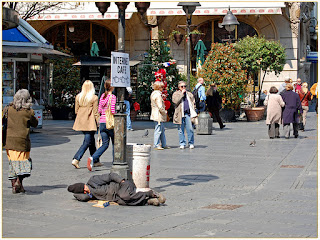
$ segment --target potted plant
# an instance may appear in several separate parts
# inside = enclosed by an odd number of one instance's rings
[[[203,33],[197,29],[195,29],[189,33],[191,41],[191,42],[193,45],[197,43],[199,40],[202,34],[203,35],[205,34]]]
[[[171,40],[175,40],[175,41],[179,46],[182,41],[183,39],[183,34],[178,30],[173,30],[169,35],[169,39]]]
[[[258,96],[258,103],[260,102],[260,98],[261,92],[265,77],[268,72],[275,72],[276,76],[282,71],[286,60],[285,48],[278,42],[265,39],[265,37],[260,37],[254,36],[252,37],[248,36],[236,42],[235,47],[236,51],[238,52],[241,59],[242,68],[248,71],[249,75],[253,74],[257,75],[260,71],[263,75],[262,80],[258,84],[259,91]],[[248,121],[254,121],[262,119],[265,109],[264,107],[255,108],[255,103],[253,107],[244,109],[246,113]],[[254,117],[251,120],[251,114]]]
[[[68,58],[65,58],[49,60],[53,65],[53,80],[51,97],[52,101],[50,108],[54,120],[70,119],[69,118],[71,114],[74,118],[73,114],[74,112],[75,96],[81,91],[80,75],[80,68],[71,65],[76,62],[76,59],[72,57]],[[70,49],[58,49],[61,51],[70,54]]]
[[[211,49],[200,71],[199,76],[205,79],[206,86],[212,83],[216,83],[218,87],[218,90],[223,100],[222,103],[222,107],[221,116],[224,121],[235,121],[235,112],[240,110],[240,105],[244,96],[246,92],[247,82],[247,76],[246,71],[242,69],[239,60],[239,55],[231,44],[214,43],[211,45]]]

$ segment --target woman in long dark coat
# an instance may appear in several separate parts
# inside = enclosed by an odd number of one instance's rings
[[[214,114],[218,123],[219,123],[220,129],[224,128],[225,126],[223,123],[219,114],[220,107],[222,102],[222,100],[220,96],[218,90],[217,92],[217,87],[215,83],[212,83],[206,93],[207,98],[206,99],[207,108],[213,118],[213,114]]]
[[[300,98],[298,94],[292,91],[294,89],[293,88],[292,84],[286,84],[286,89],[281,95],[282,98],[285,103],[285,106],[283,112],[283,121],[285,137],[287,139],[289,139],[290,135],[290,123],[294,124],[293,125],[293,133],[296,139],[298,136],[298,130],[299,116],[298,109],[302,114],[303,110],[301,104]]]

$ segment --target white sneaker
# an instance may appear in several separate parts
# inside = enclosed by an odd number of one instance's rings
[[[189,148],[192,149],[194,149],[194,145],[192,144],[190,144]]]
[[[184,145],[180,145],[180,149],[184,149],[186,147]]]

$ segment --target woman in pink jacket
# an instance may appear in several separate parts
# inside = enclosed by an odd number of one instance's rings
[[[100,99],[99,104],[98,111],[100,114],[100,132],[102,139],[102,146],[98,149],[96,151],[92,156],[88,158],[87,163],[87,167],[89,171],[92,171],[94,164],[99,161],[100,156],[108,149],[110,140],[111,139],[113,145],[114,143],[114,129],[107,129],[106,126],[106,117],[105,113],[109,105],[110,107],[111,105],[111,113],[115,115],[115,112],[116,96],[112,94],[114,87],[111,86],[111,81],[107,80],[104,85],[105,89],[105,93],[103,93]]]

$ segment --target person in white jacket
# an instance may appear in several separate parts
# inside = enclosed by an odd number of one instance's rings
[[[167,111],[165,110],[165,106],[164,101],[162,97],[162,91],[164,86],[163,82],[157,81],[153,84],[153,88],[154,90],[152,93],[150,97],[151,103],[151,115],[150,119],[154,121],[155,122],[154,141],[154,147],[157,151],[158,150],[168,149],[171,148],[166,145],[165,128],[163,123],[167,121]]]

